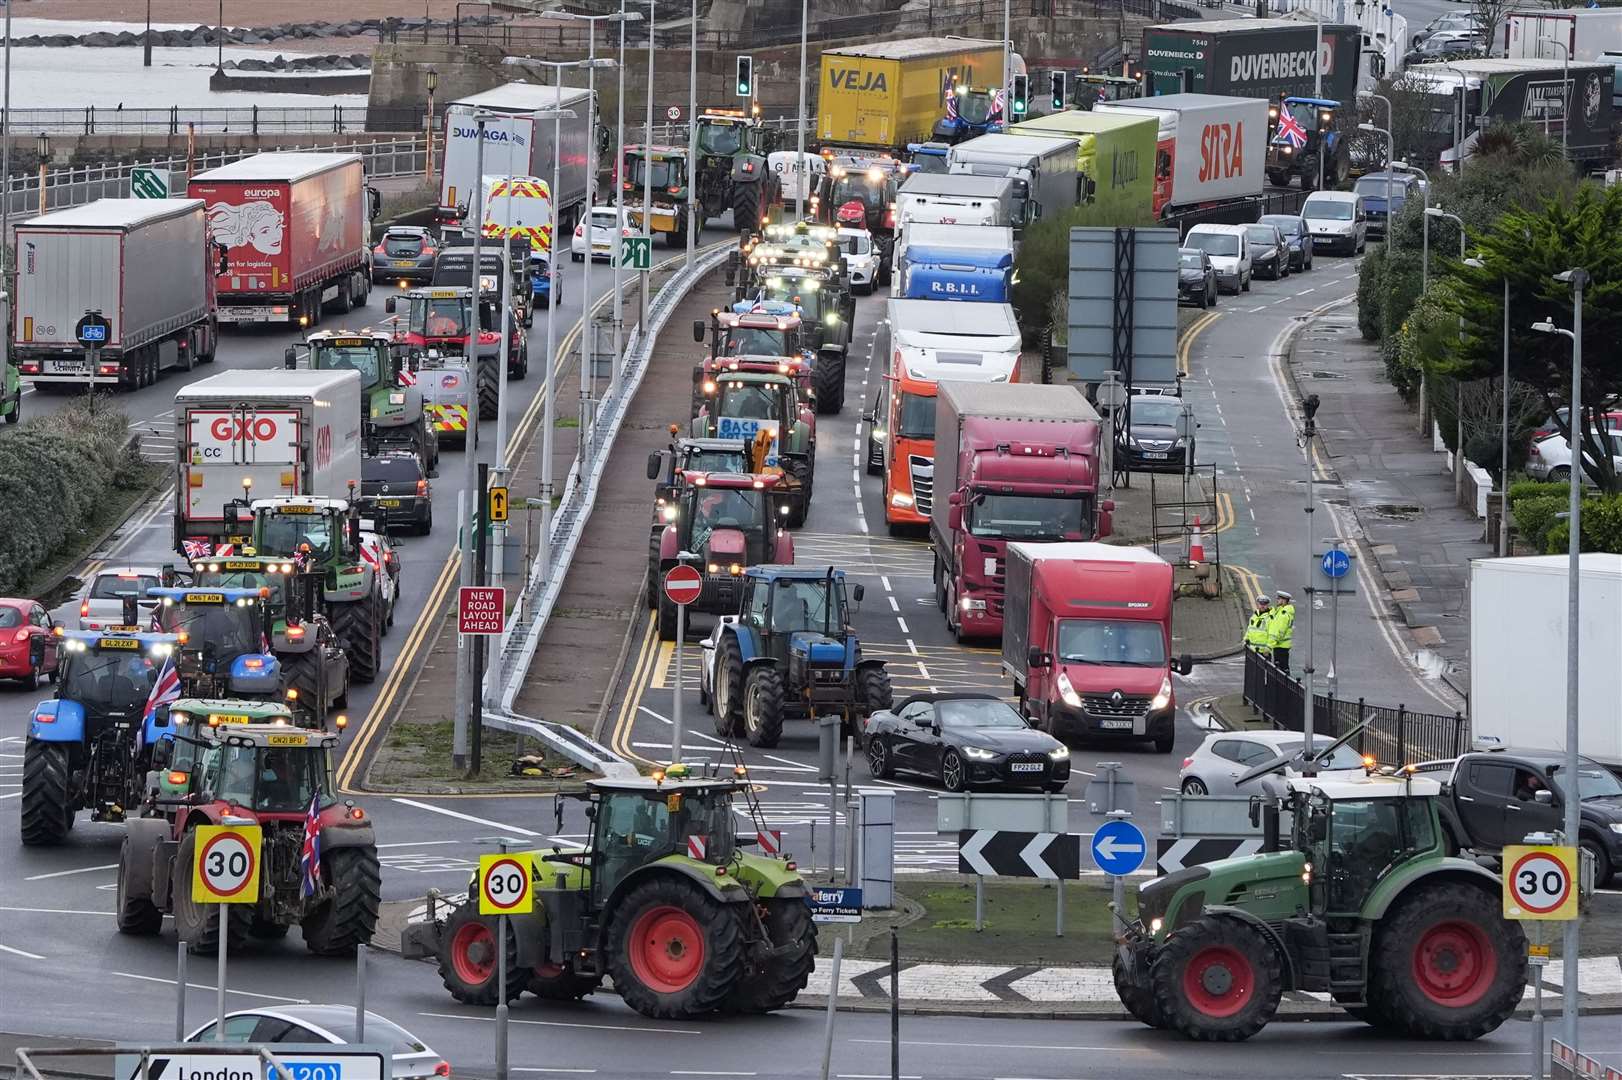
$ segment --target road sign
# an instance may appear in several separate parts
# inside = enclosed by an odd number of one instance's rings
[[[1044,832],[1060,833],[1068,831],[1068,801],[1062,793],[1053,795],[1042,794],[964,793],[942,793],[937,800],[937,834],[955,834],[967,830],[1003,830],[1021,832]]]
[[[1261,851],[1263,840],[1262,836],[1246,837],[1214,837],[1194,836],[1175,838],[1162,835],[1156,842],[1156,871],[1162,875],[1223,859],[1255,854]]]
[[[98,348],[103,346],[110,340],[110,323],[98,312],[88,312],[76,322],[75,335],[80,345],[86,348]]]
[[[196,827],[195,849],[196,853],[192,878],[192,902],[197,903],[256,903],[259,897],[260,861],[262,830],[259,825],[205,825]]]
[[[1092,856],[1096,865],[1107,874],[1123,876],[1133,873],[1141,867],[1145,861],[1148,849],[1146,839],[1142,831],[1132,822],[1117,819],[1105,823],[1094,832],[1091,845]]]
[[[387,1080],[391,1070],[385,1067],[385,1052],[379,1048],[363,1045],[290,1044],[276,1043],[270,1049],[296,1080]],[[149,1059],[147,1071],[142,1073],[140,1055],[119,1053],[115,1059],[113,1075],[118,1080],[195,1080],[199,1077],[252,1078],[256,1080],[279,1080],[255,1053],[245,1052],[238,1054],[208,1055],[154,1055]]]
[[[1043,832],[1032,833],[997,830],[965,830],[959,833],[959,872],[987,876],[1030,877],[1049,879],[1077,879],[1080,871],[1080,837],[1074,834]]]
[[[533,859],[529,853],[481,854],[479,861],[479,914],[494,915],[527,913],[533,909],[532,879],[533,875]]]
[[[139,167],[132,170],[131,179],[131,194],[133,198],[162,199],[168,198],[170,193],[170,171],[148,167]]]
[[[666,574],[664,580],[665,597],[678,606],[685,606],[698,600],[702,591],[702,577],[697,568],[683,564],[672,567]]]
[[[1503,910],[1505,917],[1526,920],[1568,921],[1578,917],[1577,874],[1577,848],[1569,846],[1509,845],[1503,850]]]
[[[1332,579],[1337,579],[1345,576],[1350,568],[1350,557],[1348,552],[1339,548],[1334,548],[1324,552],[1321,558],[1320,566],[1323,574]]]
[[[506,522],[509,518],[509,495],[507,486],[491,486],[488,493],[489,507],[489,519],[493,522]]]
[[[863,889],[854,887],[834,888],[813,887],[806,897],[814,923],[859,923],[862,919]]]
[[[477,634],[498,635],[503,632],[505,619],[505,587],[475,587],[459,588],[458,621],[459,634]]]
[[[681,120],[682,111],[680,106],[672,105],[667,108],[666,113],[667,119],[674,122]]]
[[[642,235],[622,236],[619,261],[622,268],[641,271],[651,269],[652,240],[650,236]]]

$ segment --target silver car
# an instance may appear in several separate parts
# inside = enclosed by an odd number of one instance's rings
[[[293,1004],[261,1007],[229,1013],[224,1018],[224,1041],[230,1043],[265,1043],[274,1054],[277,1044],[327,1044],[342,1045],[359,1042],[382,1048],[392,1056],[392,1080],[415,1080],[452,1075],[449,1063],[410,1033],[381,1015],[366,1010],[363,1039],[356,1039],[354,1007],[323,1004]],[[212,1021],[190,1034],[186,1042],[213,1042],[217,1021]]]
[[[108,566],[96,574],[81,599],[78,615],[78,630],[101,630],[124,625],[123,603],[126,593],[137,597],[142,623],[149,622],[157,602],[148,598],[148,590],[161,586],[162,572],[158,566]]]
[[[1191,756],[1184,759],[1180,775],[1180,789],[1184,794],[1226,796],[1261,794],[1260,778],[1241,785],[1237,781],[1246,771],[1281,754],[1299,755],[1306,744],[1302,733],[1287,731],[1235,731],[1211,733]],[[1326,761],[1319,761],[1318,776],[1363,776],[1365,761],[1350,745],[1336,748]],[[1297,760],[1284,767],[1283,776],[1299,776],[1302,762]],[[1314,737],[1314,746],[1326,750],[1334,742],[1329,737]]]

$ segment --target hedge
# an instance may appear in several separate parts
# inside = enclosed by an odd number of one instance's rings
[[[1569,528],[1567,521],[1559,516],[1569,510],[1570,484],[1523,481],[1511,484],[1509,490],[1510,506],[1516,529],[1529,545],[1547,554],[1563,554],[1568,550]],[[1588,491],[1582,501],[1582,551],[1622,553],[1622,493],[1606,495]]]

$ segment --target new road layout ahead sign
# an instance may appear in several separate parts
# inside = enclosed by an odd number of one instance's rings
[[[499,635],[503,632],[505,615],[505,588],[498,587],[460,587],[459,592],[458,615],[458,632],[465,635],[472,634]]]
[[[223,1055],[153,1055],[148,1061],[146,1074],[141,1074],[141,1060],[138,1054],[119,1054],[115,1059],[114,1080],[281,1080],[256,1053],[243,1052]],[[392,1070],[385,1070],[385,1053],[379,1048],[363,1045],[275,1044],[272,1051],[295,1080],[387,1080]]]

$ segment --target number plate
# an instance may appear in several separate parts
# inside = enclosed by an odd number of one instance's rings
[[[1164,460],[1169,458],[1169,452],[1144,452],[1143,456],[1147,459],[1154,460]]]
[[[1032,763],[1018,762],[1011,764],[1010,768],[1012,772],[1019,773],[1032,773],[1041,772],[1043,767],[1041,763]]]
[[[142,647],[139,639],[129,638],[108,638],[98,642],[99,647],[103,649],[115,649],[138,650]]]
[[[246,724],[250,723],[250,716],[246,714],[211,714],[210,720],[215,721],[219,724]]]
[[[267,745],[278,746],[308,746],[308,736],[288,734],[289,735],[269,735],[266,739]]]
[[[52,373],[57,374],[86,375],[90,374],[90,364],[84,360],[55,359],[50,361],[50,369]]]
[[[392,264],[396,267],[412,268],[416,265],[414,260],[395,260]]]
[[[376,505],[383,508],[397,508],[401,507],[402,503],[401,499],[377,499]]]
[[[1099,722],[1100,728],[1106,730],[1130,730],[1133,726],[1133,721],[1129,719],[1106,719]]]

